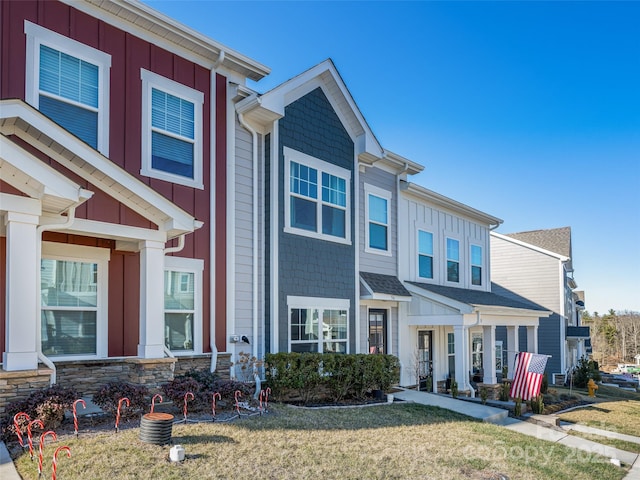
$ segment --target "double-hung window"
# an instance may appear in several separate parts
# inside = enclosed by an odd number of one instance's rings
[[[290,337],[290,352],[299,352],[342,353],[348,353],[349,301],[340,299],[324,299],[300,297],[288,297]]]
[[[143,85],[142,108],[142,163],[141,174],[175,183],[203,189],[202,166],[202,110],[204,99],[203,93],[146,70],[141,69],[141,77]]]
[[[27,102],[68,131],[108,157],[109,99],[109,75],[111,63],[111,56],[103,52],[29,22],[25,20],[25,33],[27,38],[26,86],[25,97]]]
[[[105,357],[107,350],[107,317],[106,306],[109,250],[75,245],[53,244],[43,243],[40,273],[40,294],[41,322],[40,337],[42,352],[51,357],[77,357],[88,358]]]
[[[364,187],[366,202],[365,206],[366,210],[367,225],[365,233],[365,251],[375,253],[390,254],[391,250],[390,245],[390,212],[392,193],[382,189],[365,183]]]
[[[418,230],[418,276],[421,278],[433,279],[433,234],[422,230]]]
[[[483,338],[481,333],[472,333],[472,369],[474,374],[481,372],[483,365]]]
[[[459,249],[459,241],[451,238],[447,238],[446,241],[447,269],[447,281],[452,282],[459,283],[460,279],[459,272],[459,264],[460,260]]]
[[[177,354],[201,353],[202,349],[202,299],[201,292],[203,265],[203,260],[167,256],[165,260],[164,297],[165,325],[165,345],[171,351]]]
[[[483,256],[482,258],[482,247],[475,245],[471,245],[471,281],[472,285],[477,286],[481,286],[482,284]]]
[[[285,147],[285,175],[287,179],[285,197],[285,232],[319,238],[344,243],[350,243],[350,198],[349,191],[350,187],[351,173],[347,170]]]

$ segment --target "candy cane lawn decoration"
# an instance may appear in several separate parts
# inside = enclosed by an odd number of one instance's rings
[[[152,398],[150,413],[153,413],[154,411],[155,401],[157,397],[159,399],[159,403],[163,403],[163,399],[161,395],[159,394],[155,394]]]
[[[30,418],[28,414],[24,412],[18,412],[14,417],[14,425],[20,446],[24,448],[23,440],[20,423],[19,424],[19,419],[23,417],[26,418],[27,422],[29,422]]]
[[[267,387],[265,391],[265,411],[267,410],[268,404],[268,398],[271,393],[271,388],[269,387]]]
[[[74,430],[76,438],[78,435],[78,423],[77,419],[76,406],[78,403],[82,404],[83,408],[86,409],[86,403],[83,399],[78,399],[73,402],[73,408],[74,426]]]
[[[120,420],[122,403],[126,401],[126,406],[129,407],[130,406],[130,402],[128,398],[124,397],[119,400],[117,410],[115,426],[116,432],[117,434],[119,430],[119,422]]]
[[[221,394],[218,392],[214,392],[212,396],[212,411],[213,419],[215,420],[216,415],[215,411],[216,407],[216,397],[217,397],[219,401],[221,398]]]
[[[192,401],[194,398],[194,394],[191,392],[187,392],[184,396],[184,404],[183,408],[184,422],[187,423],[187,404],[189,400],[189,396]]]
[[[240,390],[236,390],[234,395],[235,401],[236,410],[238,414],[239,417],[240,415],[240,414],[238,398],[242,396],[242,394]]]
[[[39,478],[42,474],[43,452],[44,448],[45,440],[47,436],[52,436],[53,441],[57,441],[57,436],[54,431],[47,431],[40,436],[39,449],[39,455],[38,474]]]
[[[37,419],[30,422],[27,427],[28,441],[29,452],[31,460],[33,460],[34,456],[33,452],[32,431],[32,426],[36,425],[37,426],[44,430],[44,425],[42,421],[38,419]]]
[[[70,458],[71,456],[71,452],[69,447],[67,446],[59,446],[55,451],[53,456],[52,465],[52,480],[56,480],[57,461],[57,457],[60,451],[64,451],[63,450],[67,452],[67,457]]]

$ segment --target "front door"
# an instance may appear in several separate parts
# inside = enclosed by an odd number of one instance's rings
[[[373,354],[386,354],[387,352],[385,339],[386,337],[387,311],[383,309],[371,309],[369,312],[369,352]]]
[[[419,389],[425,391],[433,391],[433,368],[432,331],[418,331],[418,365]]]

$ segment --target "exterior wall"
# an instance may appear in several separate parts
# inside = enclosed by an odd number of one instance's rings
[[[288,351],[288,317],[287,296],[292,295],[304,297],[338,298],[350,300],[349,319],[349,352],[355,352],[355,323],[358,298],[355,286],[356,273],[355,268],[356,248],[353,244],[347,245],[283,232],[285,208],[280,208],[278,212],[272,212],[279,216],[278,254],[279,308],[278,328],[280,333],[278,351]],[[337,165],[352,172],[352,181],[348,188],[351,199],[351,219],[355,218],[353,210],[355,192],[353,187],[354,169],[354,145],[321,89],[317,88],[285,107],[285,115],[279,122],[278,171],[284,172],[284,161],[283,146],[288,147],[326,162]],[[285,180],[282,172],[278,178],[279,192],[279,205],[284,205]],[[353,222],[345,227],[351,230],[351,239],[356,238]]]
[[[27,370],[8,372],[0,370],[0,416],[4,415],[7,405],[13,402],[25,399],[34,392],[49,387],[52,370],[47,368],[35,370]]]
[[[398,200],[397,195],[396,176],[379,168],[367,167],[364,173],[360,173],[359,192],[359,211],[358,215],[360,219],[359,226],[359,267],[360,271],[397,276],[397,205]],[[366,252],[366,230],[368,226],[368,219],[366,215],[366,204],[368,200],[365,191],[365,184],[372,185],[389,192],[392,196],[388,211],[390,234],[390,255]]]
[[[489,259],[489,231],[488,226],[480,224],[446,210],[434,206],[407,193],[401,195],[401,206],[398,224],[406,226],[406,248],[399,249],[400,263],[400,279],[487,291],[490,291]],[[433,233],[433,279],[429,280],[418,276],[418,229]],[[460,282],[456,283],[447,282],[446,277],[446,238],[452,238],[459,241],[460,267]],[[482,286],[471,285],[471,273],[470,250],[472,244],[481,246],[483,254],[482,277]]]
[[[504,289],[500,291],[500,295],[509,296],[515,298],[524,297],[553,312],[548,318],[540,318],[538,332],[538,347],[539,353],[551,355],[547,362],[546,370],[549,374],[562,373],[563,355],[563,330],[566,324],[560,313],[565,301],[560,298],[562,290],[560,274],[562,272],[559,259],[496,237],[491,237],[491,269],[492,281]]]
[[[184,250],[173,255],[204,260],[203,284],[202,341],[204,352],[210,351],[209,332],[214,299],[209,295],[212,276],[210,250],[213,241],[216,246],[216,292],[215,314],[220,320],[216,329],[216,344],[220,350],[225,350],[226,328],[226,270],[225,265],[226,251],[224,226],[226,219],[226,77],[217,74],[215,80],[216,127],[216,152],[212,154],[211,131],[212,119],[209,114],[213,103],[211,71],[136,36],[134,26],[131,32],[126,32],[60,2],[42,1],[38,2],[2,2],[0,20],[2,29],[0,98],[25,99],[25,66],[26,56],[24,19],[111,55],[109,114],[109,159],[205,224],[203,228],[186,236]],[[142,113],[142,96],[141,69],[148,70],[204,93],[202,132],[204,189],[192,188],[141,175]],[[138,338],[139,296],[139,259],[136,253],[120,252],[112,248],[109,270],[109,356],[135,355]],[[120,204],[107,194],[68,171],[56,162],[41,155],[42,160],[94,193],[93,197],[77,209],[75,217],[115,224],[156,229],[148,220]],[[210,208],[211,187],[209,183],[212,158],[216,158],[215,212]],[[83,242],[68,236],[59,236],[55,241],[70,243]],[[218,226],[216,240],[211,238],[210,224],[215,221]],[[0,310],[0,333],[4,326],[5,309]],[[7,185],[0,184],[0,191],[10,191]],[[5,293],[4,285],[0,282],[0,292]],[[4,334],[0,345],[4,351]],[[96,238],[96,242],[109,241]]]

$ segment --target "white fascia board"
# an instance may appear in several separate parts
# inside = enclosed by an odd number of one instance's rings
[[[152,241],[164,243],[167,241],[167,236],[165,231],[146,229],[139,227],[121,225],[91,220],[76,218],[70,227],[64,227],[64,232],[79,235],[89,235],[119,241]],[[66,217],[51,217],[46,220],[43,217],[43,224],[53,223],[58,224]]]
[[[285,105],[294,101],[304,94],[308,93],[308,84],[314,88],[318,86],[325,86],[325,81],[320,78],[323,73],[329,72],[345,100],[364,132],[364,137],[351,135],[359,151],[367,152],[382,158],[384,151],[362,114],[332,61],[327,59],[265,93],[261,97],[265,105],[273,105],[278,106],[282,103],[283,111]],[[325,93],[330,100],[331,94],[328,89],[324,88]],[[341,115],[340,111],[336,108],[336,114]]]
[[[113,26],[163,48],[208,69],[216,69],[220,63],[235,71],[239,71],[245,76],[253,80],[258,81],[270,73],[270,69],[262,64],[184,25],[137,0],[111,0],[107,2],[100,0],[60,0],[70,6],[91,16],[99,19]]]
[[[570,258],[556,253],[536,246],[520,240],[492,231],[491,230],[490,235],[503,240],[544,254],[556,258],[562,262],[566,262],[570,260]]]
[[[189,233],[203,224],[176,205],[95,150],[37,111],[20,100],[1,100],[0,120],[14,117],[22,119],[29,127],[28,132],[16,126],[12,133],[29,143],[117,200],[162,228],[170,227],[180,229],[176,234]],[[90,173],[75,162],[76,157],[95,169]],[[115,183],[122,187],[118,189],[108,187],[107,183]],[[30,134],[34,129],[43,135],[36,137]],[[137,197],[143,201],[145,206],[132,199]],[[158,222],[159,215],[165,217],[164,222]],[[150,210],[155,210],[155,216],[150,214]],[[58,144],[52,144],[49,139]]]
[[[539,318],[540,317],[549,317],[552,313],[551,311],[543,310],[537,310],[520,308],[504,306],[473,304],[473,307],[482,314],[508,315],[512,316],[533,317]]]
[[[47,195],[65,199],[71,202],[78,202],[80,199],[81,190],[80,186],[35,157],[15,143],[3,136],[0,136],[0,157],[3,161],[12,165],[19,171],[25,174],[32,180],[38,184],[35,188],[40,191],[40,195],[34,198],[41,198],[45,195]],[[35,191],[31,192],[27,192],[19,185],[14,183],[0,171],[0,179],[6,182],[16,188],[32,196]],[[32,186],[34,182],[29,182]]]
[[[39,216],[42,214],[41,203],[39,200],[32,198],[14,195],[0,192],[0,212],[5,211],[28,215]]]
[[[437,294],[428,290],[420,288],[408,282],[405,286],[411,293],[432,301],[436,302],[457,310],[462,314],[468,314],[474,312],[475,308],[469,304],[460,302],[445,296]]]
[[[499,225],[503,223],[502,219],[490,215],[462,203],[413,183],[409,182],[402,182],[405,184],[402,190],[415,196],[422,200],[432,203],[438,207],[447,209],[459,215],[463,215],[477,222],[489,225]]]

